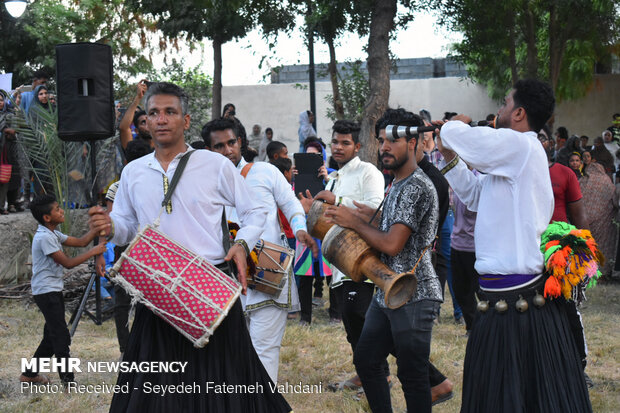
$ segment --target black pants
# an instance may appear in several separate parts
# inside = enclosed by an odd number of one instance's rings
[[[300,320],[306,322],[311,323],[312,317],[312,290],[313,286],[314,276],[297,276],[299,281],[299,286],[298,291],[300,303]]]
[[[338,320],[342,318],[343,308],[343,298],[344,300],[343,291],[343,286],[341,285],[334,288],[329,287],[329,298],[330,302],[328,312],[330,319],[334,320],[334,319]],[[332,276],[325,277],[329,286],[331,284]]]
[[[347,335],[347,340],[350,344],[353,352],[354,353],[361,334],[368,309],[374,294],[375,285],[370,283],[361,283],[350,281],[346,281],[341,285],[343,296],[342,319]],[[383,368],[386,377],[390,375],[387,359],[384,359]]]
[[[35,302],[43,314],[45,321],[43,337],[32,358],[47,358],[55,355],[58,360],[70,357],[70,349],[71,337],[65,319],[65,307],[62,292],[52,292],[33,296]],[[74,374],[59,372],[60,379],[64,382],[74,381]],[[22,373],[28,377],[34,377],[38,374],[36,370],[29,370]]]
[[[114,300],[115,298],[114,315],[115,323],[119,345],[119,349],[121,353],[124,353],[126,348],[129,335],[129,326],[128,328],[129,313],[131,305],[131,297],[127,294],[123,288],[118,285],[114,285]]]
[[[392,412],[389,387],[384,375],[383,364],[389,353],[393,351],[396,356],[398,368],[398,377],[401,383],[409,412],[431,412],[431,395],[429,377],[429,359],[431,338],[434,316],[439,306],[438,302],[426,300],[407,304],[397,309],[380,308],[376,300],[372,300],[366,316],[364,327],[354,355],[354,364],[363,384],[369,404],[373,412]]]
[[[323,294],[323,286],[324,282],[323,277],[317,276],[314,277],[314,290],[313,297],[318,298],[322,298]],[[328,288],[329,286],[329,281],[328,283]]]
[[[476,293],[479,288],[479,276],[474,267],[476,257],[474,252],[468,252],[451,249],[451,262],[453,281],[453,285],[454,293],[460,307],[461,307],[467,330],[471,330],[476,311]]]

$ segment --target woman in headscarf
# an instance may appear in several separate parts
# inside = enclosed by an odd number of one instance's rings
[[[6,185],[6,200],[8,205],[7,210],[12,213],[25,210],[17,201],[21,184],[21,170],[19,162],[18,149],[15,130],[8,128],[9,118],[16,109],[9,106],[10,101],[7,94],[0,90],[0,129],[3,129],[0,138],[0,145],[3,161],[12,165],[11,176],[9,182],[1,185]],[[7,213],[4,209],[4,197],[0,196],[0,213]],[[1,188],[0,192],[4,192]]]
[[[574,135],[569,138],[564,146],[557,152],[556,162],[568,167],[568,161],[571,155],[576,152],[580,155],[582,151],[580,147],[581,145],[579,137]]]
[[[8,121],[7,117],[8,113],[8,108],[6,96],[4,92],[0,90],[0,162],[3,164],[10,164],[8,161],[8,145],[7,143],[11,136],[15,138],[15,131],[8,127]],[[9,182],[0,183],[0,214],[5,215],[9,213],[4,207],[6,200],[9,187]]]
[[[31,123],[35,121],[39,118],[42,113],[46,112],[50,113],[53,112],[53,107],[49,99],[48,88],[44,85],[40,85],[35,88],[34,93],[34,98],[29,110],[28,116]]]
[[[615,185],[611,182],[602,165],[597,162],[593,162],[588,167],[588,172],[580,181],[580,185],[582,193],[586,214],[591,232],[601,251],[606,258],[605,265],[600,269],[604,277],[609,277],[613,268],[616,243],[618,232],[613,222],[616,212],[617,207],[613,202],[616,189]]]
[[[614,157],[604,145],[604,141],[602,137],[598,136],[600,137],[595,138],[593,150],[591,152],[592,158],[598,163],[602,165],[605,171],[611,179],[612,174],[615,172]]]
[[[593,161],[591,150],[585,150],[582,154],[582,162],[583,164],[582,169],[582,173],[585,174],[587,173],[587,169],[588,167]]]
[[[300,146],[299,152],[305,152],[304,143],[308,137],[312,136],[316,137],[317,134],[312,124],[314,120],[314,115],[311,111],[307,110],[301,112],[299,116],[299,125],[298,134]]]
[[[583,164],[582,159],[580,154],[576,152],[573,152],[570,156],[569,158],[568,165],[571,170],[575,173],[578,179],[582,178],[584,176],[583,171]]]

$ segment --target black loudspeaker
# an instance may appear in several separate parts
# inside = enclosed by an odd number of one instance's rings
[[[57,99],[58,111],[58,135],[61,140],[70,141],[78,141],[104,139],[114,135],[113,73],[112,64],[112,51],[109,45],[94,43],[71,43],[56,45],[56,54]]]

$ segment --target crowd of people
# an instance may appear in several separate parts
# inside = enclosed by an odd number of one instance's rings
[[[468,341],[464,367],[462,412],[591,411],[587,387],[585,333],[575,302],[556,299],[533,305],[545,281],[539,237],[551,221],[563,221],[591,231],[608,261],[600,272],[608,278],[615,266],[617,230],[613,223],[619,205],[614,176],[620,162],[620,113],[613,116],[614,125],[593,140],[573,135],[560,126],[553,137],[547,125],[556,103],[549,85],[528,79],[515,84],[494,120],[497,127],[471,127],[469,117],[447,111],[442,120],[433,121],[428,111],[387,110],[377,122],[374,131],[379,143],[378,165],[360,160],[360,124],[349,120],[336,120],[327,143],[316,134],[310,110],[299,113],[299,153],[318,153],[323,161],[315,172],[323,189],[314,193],[295,187],[297,170],[284,143],[274,140],[273,128],[254,124],[248,136],[232,102],[224,106],[222,116],[203,125],[200,141],[183,136],[191,121],[186,93],[174,84],[139,82],[133,103],[118,117],[118,146],[126,165],[118,182],[105,186],[107,207],[95,206],[89,210],[91,231],[79,240],[56,231],[63,217],[54,198],[36,197],[32,213],[40,224],[36,255],[48,259],[33,275],[33,294],[46,319],[46,333],[35,356],[69,357],[69,346],[60,310],[51,315],[45,304],[62,292],[61,267],[75,264],[54,256],[66,245],[83,245],[99,234],[115,244],[115,254],[107,260],[97,257],[97,269],[102,276],[140,229],[158,220],[161,231],[241,282],[244,292],[204,348],[198,348],[145,306],[138,303],[131,331],[127,327],[130,297],[120,288],[115,288],[115,312],[120,350],[125,361],[160,360],[189,361],[190,368],[178,376],[120,373],[117,383],[138,389],[145,381],[166,383],[221,382],[232,384],[277,382],[281,345],[288,319],[307,325],[313,324],[313,305],[327,285],[330,323],[343,324],[357,375],[329,385],[332,390],[352,389],[366,395],[372,412],[391,412],[390,388],[393,382],[386,356],[394,354],[408,411],[431,412],[431,406],[453,398],[453,383],[429,361],[433,327],[437,325],[447,283],[452,300],[451,318],[463,328]],[[306,217],[315,201],[325,202],[327,221],[352,230],[379,254],[380,260],[396,274],[414,272],[417,283],[414,293],[400,308],[389,307],[385,292],[369,280],[358,282],[321,253],[321,239],[312,238]],[[287,412],[292,409],[278,392],[245,395],[171,394],[164,398],[138,391],[114,395],[110,411],[226,411]],[[259,239],[295,250],[294,261],[278,297],[247,287],[247,259]],[[33,96],[21,96],[30,113],[45,109],[49,99],[44,84],[33,84]],[[435,131],[401,136],[385,133],[389,125],[418,127],[434,125]],[[49,377],[27,370],[19,380],[47,384]],[[3,126],[3,153],[20,134]],[[233,240],[222,228],[226,220],[237,225]],[[514,309],[518,299],[531,301],[529,312]],[[102,251],[100,247],[79,258],[84,259]],[[74,376],[60,375],[63,382],[74,381]]]

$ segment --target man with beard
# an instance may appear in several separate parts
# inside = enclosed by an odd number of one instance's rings
[[[418,284],[413,297],[404,305],[396,309],[387,309],[383,290],[376,292],[368,309],[360,338],[355,349],[354,362],[370,406],[373,412],[392,412],[389,385],[385,378],[384,363],[388,354],[393,353],[397,360],[399,379],[402,385],[408,411],[431,412],[431,394],[429,380],[429,354],[434,315],[437,311],[441,301],[441,288],[432,265],[430,248],[435,238],[438,221],[438,203],[437,194],[431,181],[417,165],[416,158],[417,137],[403,137],[395,139],[382,129],[378,137],[383,166],[393,172],[394,179],[386,196],[378,228],[367,223],[373,210],[367,207],[352,209],[343,205],[328,207],[326,214],[335,224],[354,230],[372,247],[381,252],[381,260],[396,273],[414,271]],[[422,118],[412,114],[409,126],[423,126]]]
[[[142,80],[137,84],[136,94],[131,104],[127,109],[120,122],[119,127],[121,144],[123,149],[126,149],[127,145],[133,138],[131,127],[132,122],[133,123],[137,132],[137,138],[147,141],[151,147],[154,147],[150,132],[147,126],[147,114],[143,109],[138,110],[138,107],[148,88],[146,80]]]
[[[282,233],[278,218],[278,208],[283,212],[299,242],[311,248],[314,256],[318,255],[318,248],[314,240],[307,232],[304,210],[283,174],[274,166],[267,162],[248,163],[241,155],[241,139],[238,135],[237,126],[231,119],[220,118],[206,123],[201,132],[207,149],[226,156],[236,168],[240,175],[245,176],[245,181],[252,190],[253,202],[269,211],[267,218],[260,236],[265,241],[288,247],[288,242]],[[281,342],[284,334],[288,312],[300,310],[296,286],[290,272],[285,274],[286,280],[280,295],[276,297],[254,289],[249,289],[247,296],[242,299],[249,331],[256,351],[274,383],[277,383]],[[226,215],[228,220],[239,223],[237,209],[227,208]]]
[[[339,120],[334,123],[331,143],[332,157],[338,164],[338,170],[329,174],[325,190],[321,191],[315,196],[313,200],[321,200],[331,205],[343,205],[353,208],[359,205],[375,209],[379,207],[383,199],[384,177],[373,164],[359,160],[358,153],[361,146],[359,139],[360,127],[358,123],[347,120]],[[354,353],[363,327],[366,312],[372,299],[375,287],[370,279],[362,283],[353,282],[348,276],[333,267],[332,281],[330,287],[335,294],[339,294],[343,297],[342,314],[342,319],[347,335],[347,340],[350,344]],[[312,277],[301,277],[300,290],[300,298],[303,306],[304,300],[310,302],[312,291]],[[360,389],[362,385],[358,375],[341,383],[330,385],[333,389],[341,389],[346,388],[355,390]],[[310,197],[302,197],[301,200],[305,210],[308,211],[313,201]],[[385,365],[385,376],[389,378],[389,368],[386,360]]]
[[[591,406],[576,346],[572,337],[563,297],[552,299],[533,298],[543,292],[546,279],[543,255],[540,250],[541,234],[546,230],[553,213],[554,201],[546,154],[537,138],[537,133],[551,116],[555,106],[553,91],[548,84],[535,80],[521,80],[515,83],[498,112],[497,129],[486,127],[470,127],[471,117],[458,115],[443,125],[437,143],[445,162],[442,172],[455,192],[471,211],[478,211],[475,229],[476,270],[480,275],[479,310],[468,340],[464,364],[462,413],[500,412],[592,412]],[[467,165],[485,173],[477,177],[468,169]]]

